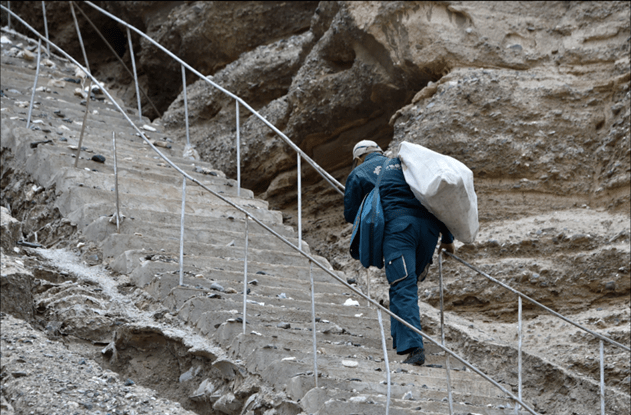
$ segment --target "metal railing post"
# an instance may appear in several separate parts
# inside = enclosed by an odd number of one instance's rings
[[[391,376],[389,368],[389,360],[388,356],[385,336],[382,319],[381,311],[379,307],[377,309],[378,316],[378,320],[380,328],[382,344],[383,354],[384,352],[384,359],[386,368],[387,380],[387,392],[386,411],[386,415],[390,414],[389,413],[389,409],[391,394]]]
[[[244,267],[243,293],[243,334],[247,333],[246,332],[246,328],[247,294],[247,277],[248,255],[248,248],[249,230],[248,228],[249,218],[247,214],[245,216],[245,232]]]
[[[11,30],[11,15],[12,14],[8,13],[8,30]],[[10,12],[10,1],[7,1],[7,7],[9,10]]]
[[[240,136],[239,113],[239,101],[235,99],[236,105],[236,155],[237,161],[236,159],[237,167],[237,196],[240,197],[241,181],[240,158]]]
[[[91,93],[92,79],[90,79],[86,101],[86,108],[83,119],[77,151],[74,165],[75,169],[78,165],[82,144],[83,139],[87,124],[87,121],[89,110],[90,97]]]
[[[29,105],[26,128],[29,129],[32,114],[32,110],[34,105],[34,99],[38,81],[40,65],[41,53],[41,39],[39,39],[38,46],[38,51],[36,65],[36,71],[35,78],[32,91],[31,98]]]
[[[84,45],[81,34],[77,18],[74,9],[74,5],[72,1],[69,1],[70,5],[71,11],[76,28],[80,44],[84,58],[87,70],[91,73],[89,63]],[[89,91],[88,96],[89,98],[89,93],[92,91]]]
[[[301,195],[301,157],[300,153],[297,153],[297,187],[298,221],[298,248],[302,250],[302,213],[301,204],[302,200]]]
[[[521,296],[518,296],[518,398],[522,401],[522,344],[523,340],[522,335],[523,335],[522,328],[522,300]],[[520,406],[518,402],[515,405],[515,414],[519,415],[519,410]]]
[[[318,388],[318,381],[317,358],[316,333],[316,325],[315,306],[314,295],[315,297],[314,282],[312,272],[312,261],[309,261],[309,271],[311,290],[312,328],[313,336],[313,345],[314,367],[314,371],[315,387]]]
[[[179,284],[183,286],[183,253],[184,233],[185,211],[186,186],[186,177],[184,177],[182,187],[182,194],[181,217],[181,221],[180,244],[180,257],[179,255],[180,263],[180,268],[179,272],[180,276],[180,280]]]
[[[182,72],[183,92],[184,96],[185,116],[186,138],[186,143],[188,147],[190,145],[189,124],[188,110],[187,97],[187,91],[186,78],[185,69],[183,65],[181,66]]]
[[[132,68],[133,72],[137,99],[138,115],[139,123],[143,122],[142,121],[142,112],[138,80],[134,54],[132,41],[131,34],[129,27],[127,27],[127,33],[129,49],[130,56],[132,64]]]
[[[605,415],[605,393],[604,370],[604,344],[602,338],[600,341],[600,391],[601,411],[601,415]]]
[[[444,348],[445,346],[444,321],[444,303],[443,288],[442,265],[443,258],[442,253],[442,249],[439,253],[439,281],[440,303],[440,314],[441,336],[441,343]],[[446,370],[447,388],[448,394],[449,414],[453,415],[453,400],[451,388],[450,375],[450,367],[449,356],[450,355],[446,354]]]
[[[49,36],[48,32],[47,21],[45,3],[46,2],[42,1],[42,7],[44,26],[46,39],[49,40]],[[46,45],[47,49],[47,54],[50,59],[50,48],[48,43],[48,41]]]
[[[118,183],[117,162],[116,139],[116,133],[112,132],[113,147],[114,165],[115,186],[116,200],[116,221],[117,233],[120,233],[120,215],[119,194]]]
[[[370,291],[370,274],[367,272],[368,270],[364,273],[366,274],[367,294],[366,292],[368,298],[367,305],[368,307],[372,307],[371,306],[370,298],[371,300]],[[359,281],[359,278],[356,280]],[[359,271],[358,273],[359,275]],[[358,278],[359,276],[358,274]]]

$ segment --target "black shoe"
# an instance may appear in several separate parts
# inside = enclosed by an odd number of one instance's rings
[[[417,348],[409,354],[406,360],[403,361],[404,364],[411,364],[419,366],[422,366],[425,362],[424,348]]]

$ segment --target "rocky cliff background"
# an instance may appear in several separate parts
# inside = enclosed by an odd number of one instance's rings
[[[475,245],[458,245],[459,255],[547,305],[595,327],[608,328],[612,337],[628,343],[630,279],[629,269],[630,151],[630,7],[628,2],[95,2],[100,6],[136,26],[224,88],[243,98],[342,183],[351,169],[351,149],[357,141],[370,138],[395,154],[401,141],[412,141],[462,161],[474,171],[482,231]],[[240,110],[242,184],[270,202],[271,207],[282,210],[287,223],[297,224],[296,154],[244,108]],[[363,271],[347,254],[350,225],[343,223],[343,199],[304,162],[302,166],[304,237],[313,248],[362,284],[371,277],[373,293],[387,303],[386,289],[378,270]],[[202,158],[236,179],[236,114],[234,101],[190,73],[186,75],[192,140]],[[147,42],[132,36],[141,82],[159,113],[143,98],[143,112],[161,120],[173,140],[185,140],[181,68]],[[480,324],[498,325],[515,321],[516,299],[451,261],[446,267],[446,307]],[[134,83],[81,15],[79,19],[93,71],[131,106],[136,105]],[[566,350],[578,340],[557,326],[558,344],[535,338],[528,345],[570,370],[593,375],[598,371],[595,348],[588,341],[569,354]],[[48,21],[53,40],[82,60],[67,2],[48,4]],[[124,61],[130,63],[126,32],[85,5],[78,4],[104,33]],[[40,2],[12,2],[12,7],[43,32]],[[629,390],[629,364],[622,356],[619,364],[607,369],[610,383]],[[422,300],[437,305],[436,270],[420,288]],[[533,328],[552,324],[532,308],[525,309]]]

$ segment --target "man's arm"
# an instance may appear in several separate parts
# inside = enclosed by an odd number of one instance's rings
[[[454,237],[442,221],[439,221],[439,226],[442,237],[441,238],[441,242],[439,250],[444,250],[450,253],[454,254],[455,252]]]
[[[344,214],[345,220],[349,223],[353,223],[364,197],[364,190],[362,184],[354,170],[349,176],[345,184],[344,207]]]

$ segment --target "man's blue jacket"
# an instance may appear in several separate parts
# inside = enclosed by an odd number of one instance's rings
[[[391,161],[383,175],[379,190],[386,223],[399,217],[410,216],[429,219],[436,222],[439,226],[443,243],[453,243],[453,237],[445,225],[424,207],[416,198],[405,180],[399,159],[395,158]],[[378,153],[371,153],[365,157],[364,162],[353,170],[347,178],[344,199],[344,214],[346,222],[353,223],[360,206],[365,196],[375,187],[378,176],[386,157]]]

